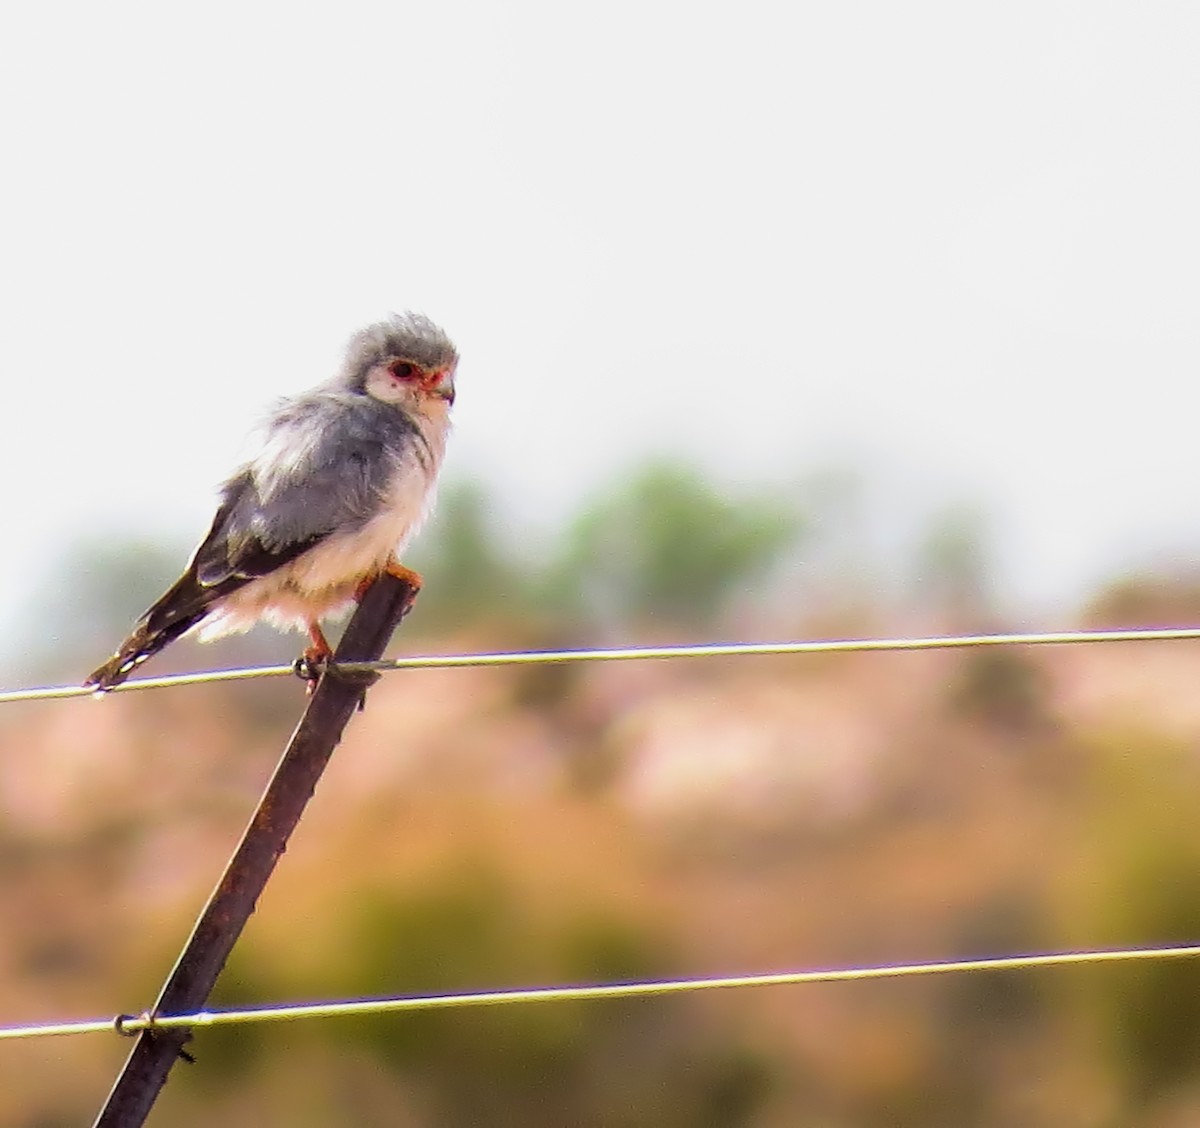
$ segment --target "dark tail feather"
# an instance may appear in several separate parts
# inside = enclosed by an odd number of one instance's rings
[[[111,690],[125,681],[138,666],[195,626],[205,617],[211,604],[222,592],[218,589],[207,589],[200,585],[194,575],[188,572],[142,616],[134,630],[111,658],[90,674],[83,684],[100,692]]]
[[[122,645],[112,658],[92,672],[83,684],[102,692],[115,688],[127,679],[139,665],[157,653],[198,623],[205,615],[201,612],[193,617],[175,622],[168,628],[154,633],[145,626],[139,626]]]

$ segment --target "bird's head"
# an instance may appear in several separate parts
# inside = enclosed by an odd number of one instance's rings
[[[454,379],[458,358],[455,348],[443,331],[424,315],[405,312],[366,327],[351,339],[340,380],[354,390],[380,401],[423,413],[446,409],[455,401]]]

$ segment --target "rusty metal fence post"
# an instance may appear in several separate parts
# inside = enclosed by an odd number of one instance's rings
[[[324,675],[296,728],[242,838],[198,920],[150,1014],[185,1014],[202,1008],[302,814],[346,726],[375,675],[338,676],[336,671]],[[170,1070],[191,1036],[189,1030],[142,1030],[95,1123],[96,1128],[135,1128],[145,1122]],[[384,575],[366,592],[336,651],[334,663],[378,660],[416,592],[401,580]]]

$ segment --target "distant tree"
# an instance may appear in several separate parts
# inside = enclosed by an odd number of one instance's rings
[[[917,551],[915,584],[919,596],[934,603],[955,624],[967,629],[983,628],[992,615],[994,600],[990,547],[986,519],[976,507],[959,505],[947,509],[937,516],[926,533]]]
[[[584,511],[566,533],[560,557],[546,578],[551,602],[576,616],[619,622],[642,618],[664,618],[680,625],[698,626],[717,620],[735,595],[747,593],[796,539],[801,523],[790,507],[772,496],[727,497],[719,493],[693,470],[673,463],[653,464]]]
[[[696,1125],[749,1126],[758,1120],[776,1082],[777,1061],[755,1049],[688,999],[641,1002],[619,1001],[431,1012],[402,1016],[365,1016],[312,1032],[320,1048],[320,1070],[297,1082],[314,1099],[325,1089],[345,1095],[365,1060],[375,1063],[373,1086],[353,1102],[362,1112],[354,1124],[434,1124],[447,1128],[476,1126],[674,1128]],[[650,921],[629,916],[604,901],[588,907],[559,906],[548,916],[531,911],[522,890],[497,870],[475,867],[442,873],[427,888],[359,887],[345,909],[322,920],[321,932],[338,938],[337,975],[341,991],[359,998],[403,992],[438,992],[548,978],[551,982],[626,981],[665,977],[678,960],[672,940]],[[215,1031],[203,1041],[208,1080],[230,1099],[249,1102],[269,1071],[290,1068],[288,1054],[270,1034],[243,1028]],[[267,950],[239,949],[214,996],[219,1003],[312,994],[319,986],[280,983],[281,960]],[[399,1113],[416,1092],[426,1117]]]
[[[515,559],[498,528],[495,503],[481,484],[473,482],[456,482],[442,490],[435,517],[415,547],[410,560],[427,581],[418,603],[420,621],[438,626],[450,623],[464,623],[523,606],[527,602],[529,583],[526,569]]]
[[[1018,651],[988,648],[963,655],[955,682],[951,686],[948,702],[952,712],[1013,736],[1026,736],[1039,731],[1046,731],[1053,718],[1053,698],[1050,680],[1043,668],[1027,654]]]
[[[1173,570],[1164,569],[1129,575],[1113,581],[1099,591],[1085,607],[1082,618],[1087,626],[1097,628],[1174,627],[1200,622],[1200,573],[1194,568],[1181,567]]]
[[[1200,932],[1200,842],[1194,800],[1200,780],[1194,749],[1187,743],[1133,728],[1096,733],[1085,746],[1086,777],[1077,791],[1075,806],[1059,815],[1074,847],[1056,888],[1055,901],[1066,933],[1063,946],[1173,945],[1194,943]],[[1092,1028],[1092,1041],[1108,1058],[1097,1074],[1123,1086],[1128,1106],[1112,1123],[1145,1124],[1196,1123],[1194,1112],[1200,1050],[1200,967],[1193,960],[1137,963],[1088,980],[1059,982],[1058,991],[1082,1010]],[[1172,1096],[1188,1096],[1193,1115],[1174,1119],[1142,1114]]]

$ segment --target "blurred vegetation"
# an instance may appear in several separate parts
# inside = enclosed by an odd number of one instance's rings
[[[994,614],[995,600],[992,588],[992,558],[986,517],[975,506],[952,506],[936,515],[917,547],[915,587],[918,599],[940,608],[954,628],[965,632],[985,629]]]
[[[415,620],[431,629],[452,628],[455,624],[496,615],[517,617],[532,610],[537,576],[530,560],[521,560],[503,536],[501,523],[492,500],[479,482],[457,482],[441,488],[436,517],[412,551],[413,564],[429,581],[421,594]]]
[[[802,517],[782,500],[768,494],[733,496],[721,494],[689,467],[666,463],[649,466],[585,509],[569,528],[544,583],[548,602],[568,617],[612,629],[662,620],[670,625],[709,629],[721,621],[735,599],[749,597],[788,547],[792,546],[803,525]]]
[[[420,1077],[421,1103],[430,1122],[455,1128],[481,1124],[555,1126],[748,1124],[769,1083],[769,1061],[718,1029],[688,1000],[670,1000],[664,1005],[623,1002],[432,1011],[405,1016],[354,1018],[303,1035],[322,1056],[321,1074],[305,1086],[304,1102],[324,1103],[354,1085],[353,1077],[367,1063],[398,1105],[410,1099],[411,1080]],[[597,899],[586,908],[570,907],[539,922],[525,892],[493,863],[460,862],[409,887],[363,883],[351,897],[330,891],[341,910],[332,914],[318,941],[341,966],[303,971],[273,946],[245,944],[228,967],[217,992],[217,1003],[310,996],[333,989],[345,997],[484,989],[512,983],[523,972],[533,982],[619,981],[667,975],[677,956],[662,931]],[[272,1037],[265,1031],[228,1030],[204,1037],[204,1074],[186,1103],[201,1111],[204,1098],[257,1085],[272,1066]],[[387,1109],[363,1110],[353,1124],[394,1124]]]
[[[1200,940],[1200,714],[1188,689],[1200,672],[1192,649],[1096,648],[415,673],[383,679],[350,727],[299,833],[218,985],[217,1006],[861,964]],[[176,1070],[150,1124],[451,1128],[475,1125],[761,1128],[1175,1128],[1200,1122],[1200,964],[1177,961],[617,1002],[489,1008],[241,1027],[198,1034],[195,1066]],[[780,490],[722,491],[682,465],[654,465],[603,492],[555,537],[519,541],[480,483],[451,484],[412,561],[428,582],[399,646],[453,638],[455,649],[737,632],[753,614],[776,635],[802,637],[828,627],[830,607],[854,607],[864,630],[888,634],[896,615],[969,631],[999,626],[990,530],[978,509],[948,507],[912,538],[905,603],[873,586],[864,485],[839,474]],[[301,707],[298,685],[228,685],[11,708],[0,729],[0,1013],[11,1022],[134,1011],[150,1002]],[[70,671],[101,656],[175,572],[186,553],[118,539],[79,546],[38,599],[39,660]],[[122,1042],[78,1040],[6,1045],[0,1053],[0,1128],[78,1124],[93,1113],[127,1048]],[[1093,598],[1083,614],[1099,626],[1191,620],[1197,587],[1185,574],[1125,579]],[[271,633],[230,643],[247,660],[280,660],[288,645]],[[203,655],[181,648],[175,661],[194,666]]]
[[[581,629],[627,630],[632,623],[708,629],[722,622],[735,602],[757,597],[756,587],[796,542],[805,522],[795,505],[774,494],[725,495],[687,465],[662,463],[648,466],[592,501],[559,535],[556,544],[518,554],[502,534],[494,505],[478,483],[456,483],[444,491],[434,527],[412,557],[431,583],[422,597],[422,622],[434,627],[479,617],[530,617],[571,634]]]
[[[1083,617],[1087,624],[1097,629],[1167,628],[1193,625],[1200,622],[1200,572],[1190,568],[1152,570],[1122,577],[1108,584],[1087,603]]]

